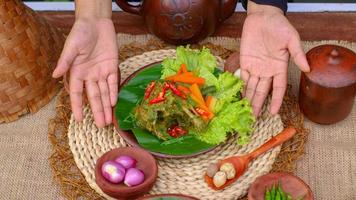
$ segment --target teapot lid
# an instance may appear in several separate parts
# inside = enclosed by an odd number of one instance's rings
[[[310,66],[311,70],[310,72],[305,74],[310,80],[320,85],[325,87],[338,88],[348,86],[356,83],[356,53],[348,49],[340,46],[334,45],[320,45],[312,49],[306,54],[308,62]]]

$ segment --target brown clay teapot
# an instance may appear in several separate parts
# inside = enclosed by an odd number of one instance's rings
[[[142,0],[140,5],[131,5],[126,2],[126,0],[116,0],[116,2],[124,11],[143,16],[143,17],[150,32],[165,41],[172,44],[182,44],[195,43],[214,33],[219,24],[232,15],[235,9],[238,0]]]

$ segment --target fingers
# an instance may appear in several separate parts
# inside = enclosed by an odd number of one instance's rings
[[[310,67],[308,63],[300,41],[299,35],[298,35],[291,39],[288,45],[288,49],[295,63],[300,69],[300,70],[304,72],[308,72],[310,71]]]
[[[83,104],[82,100],[83,88],[83,81],[78,79],[74,77],[71,77],[69,83],[70,97],[71,105],[74,117],[76,120],[77,121],[82,121],[83,117],[83,112],[82,108]]]
[[[226,61],[224,66],[224,70],[233,73],[239,68],[239,54],[240,53],[236,52],[229,56],[229,57]]]
[[[85,84],[86,90],[91,108],[93,113],[95,122],[98,127],[101,128],[105,126],[105,118],[104,109],[102,103],[101,97],[101,93],[97,83],[92,81],[86,81]]]
[[[66,42],[62,51],[61,55],[59,59],[56,67],[52,75],[53,78],[58,78],[62,76],[67,72],[74,60],[78,53],[76,49],[70,42]]]
[[[272,99],[270,109],[270,113],[274,115],[275,114],[277,114],[282,104],[283,98],[286,90],[287,82],[287,75],[286,73],[282,73],[274,76],[273,81],[273,86]]]
[[[244,82],[244,88],[242,93],[244,93],[241,95],[245,96],[246,95],[245,92],[246,94],[246,89],[249,79],[249,74],[246,70],[242,69],[241,70],[241,78]]]
[[[258,77],[254,76],[250,76],[250,77],[247,84],[246,89],[246,98],[252,102],[252,100],[255,94],[256,89],[259,79]]]
[[[271,86],[272,78],[261,78],[258,83],[255,94],[252,101],[252,105],[254,113],[254,115],[257,117],[259,115],[264,102],[269,92]]]
[[[117,100],[118,94],[118,74],[116,73],[119,73],[120,72],[114,73],[113,73],[109,75],[107,80],[108,82],[109,92],[110,98],[110,102],[112,107],[115,106]]]
[[[104,112],[105,124],[108,125],[112,122],[112,107],[110,102],[109,89],[107,82],[105,80],[103,81],[99,81],[99,83],[98,83],[101,95],[102,107],[103,105]]]

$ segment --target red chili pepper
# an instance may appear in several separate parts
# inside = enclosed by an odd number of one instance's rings
[[[165,91],[169,89],[170,88],[170,84],[167,82],[165,82],[163,86],[163,91]]]
[[[150,101],[150,103],[151,105],[159,103],[165,101],[165,100],[164,96],[163,98],[157,97],[153,99]]]
[[[168,131],[167,131],[170,136],[176,138],[187,134],[188,132],[182,128],[176,125],[171,126],[169,129],[168,127]]]
[[[174,94],[184,99],[186,99],[186,97],[181,91],[177,89],[173,83],[168,83],[169,87]]]
[[[150,96],[156,84],[156,82],[152,81],[147,87],[144,95],[144,99],[148,99]]]
[[[199,108],[195,108],[195,111],[204,119],[209,119],[210,113],[206,111],[205,110],[198,107]]]
[[[165,99],[166,90],[164,88],[163,91],[160,92],[157,96],[158,97],[153,98],[150,102],[151,106],[153,104],[156,104],[164,101]]]
[[[180,135],[180,136],[188,134],[187,133],[187,131],[180,127],[177,126],[174,128],[177,134]]]

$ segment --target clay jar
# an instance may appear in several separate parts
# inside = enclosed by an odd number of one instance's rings
[[[182,44],[195,43],[214,33],[219,24],[233,14],[238,0],[143,0],[140,5],[134,6],[127,3],[126,0],[116,0],[116,2],[124,11],[143,16],[146,24],[150,32],[165,41],[172,44]]]
[[[342,120],[348,116],[353,107],[354,98],[356,93],[356,54],[352,51],[346,48],[334,45],[321,45],[310,50],[307,54],[308,63],[310,64],[311,70],[309,73],[301,73],[299,105],[302,111],[308,119],[317,123],[324,124],[331,124]]]

